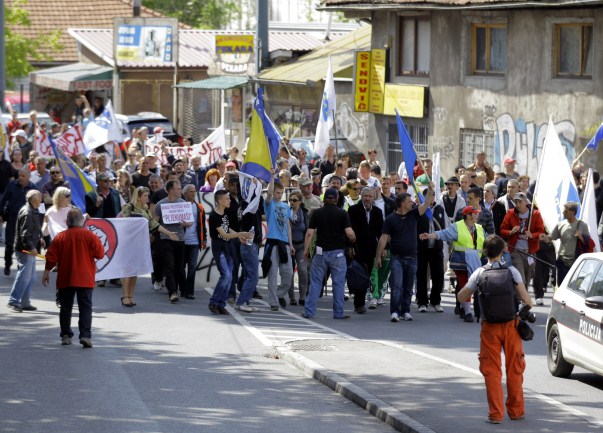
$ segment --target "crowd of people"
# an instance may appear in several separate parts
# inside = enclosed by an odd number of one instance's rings
[[[98,188],[85,196],[85,216],[93,218],[142,217],[148,221],[154,269],[152,280],[155,291],[166,290],[170,302],[195,298],[195,274],[200,251],[210,246],[220,277],[209,306],[211,313],[227,314],[226,304],[231,301],[239,311],[252,312],[251,299],[261,297],[257,290],[260,269],[268,284],[268,302],[273,312],[292,304],[305,306],[304,315],[314,317],[316,296],[323,295],[329,276],[333,280],[334,318],[344,317],[342,299],[354,297],[353,311],[362,315],[385,304],[385,294],[390,290],[390,320],[412,320],[411,301],[413,293],[420,314],[432,307],[437,312],[444,312],[441,301],[446,272],[451,283],[449,290],[457,292],[466,284],[471,273],[485,262],[481,252],[484,240],[490,235],[500,235],[507,243],[506,259],[519,271],[527,288],[532,280],[537,304],[542,304],[547,283],[564,277],[576,256],[576,244],[588,236],[588,226],[576,219],[576,203],[566,203],[565,221],[548,234],[538,210],[531,205],[534,181],[515,172],[515,160],[506,158],[503,172],[494,172],[484,152],[478,153],[473,164],[455,167],[453,175],[432,180],[432,162],[425,158],[413,167],[416,190],[396,171],[386,172],[376,159],[377,151],[370,149],[365,160],[354,166],[347,155],[336,155],[332,144],[322,159],[309,161],[306,149],[294,149],[285,138],[281,145],[271,181],[263,186],[265,195],[251,213],[242,197],[238,174],[242,161],[235,146],[210,165],[202,166],[200,156],[178,159],[168,153],[162,141],[163,154],[142,154],[150,132],[142,127],[120,147],[102,146],[87,156],[74,157],[75,162],[96,181]],[[6,222],[4,275],[10,276],[15,253],[19,267],[9,307],[15,311],[34,309],[29,297],[30,288],[20,280],[32,281],[30,261],[61,231],[67,229],[67,214],[72,207],[69,183],[64,180],[59,165],[38,156],[23,128],[13,129],[9,162],[0,157],[0,217]],[[194,223],[164,223],[162,216],[162,204],[191,201]],[[371,283],[344,294],[346,267],[353,260],[360,264]],[[134,308],[136,277],[111,280],[111,284],[122,286],[121,305]],[[19,222],[25,216],[40,219],[40,243],[28,243],[25,255],[23,241],[30,225]],[[480,319],[479,305],[467,301],[456,305],[455,311],[466,323]],[[207,216],[199,198],[199,193],[214,192],[217,207]],[[598,218],[603,210],[603,192],[596,171],[594,176]],[[573,167],[580,189],[585,189],[585,174],[579,163]],[[557,257],[549,241],[556,239],[565,240]],[[420,204],[417,191],[425,194],[425,201]],[[267,228],[265,240],[261,229],[264,220]],[[435,198],[435,183],[443,192]],[[257,256],[264,245],[263,259]]]

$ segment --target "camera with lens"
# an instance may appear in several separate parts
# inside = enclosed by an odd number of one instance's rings
[[[532,307],[526,304],[520,304],[517,314],[517,315],[521,320],[526,321],[530,323],[534,323],[536,320],[536,315],[530,311]]]

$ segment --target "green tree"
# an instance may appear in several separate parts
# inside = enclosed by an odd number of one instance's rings
[[[159,12],[167,16],[176,18],[181,22],[195,28],[210,29],[220,29],[225,27],[239,10],[236,1],[232,0],[143,0],[143,5]]]
[[[10,78],[26,77],[29,72],[33,70],[32,61],[38,61],[51,60],[51,54],[48,52],[55,52],[63,48],[59,42],[60,30],[57,30],[49,34],[44,34],[34,38],[27,38],[17,33],[14,29],[16,27],[30,27],[29,12],[25,9],[27,0],[17,0],[10,6],[5,6],[5,41],[6,63],[6,74],[9,87],[12,84]]]

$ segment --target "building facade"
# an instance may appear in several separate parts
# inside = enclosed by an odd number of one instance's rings
[[[508,157],[517,159],[517,172],[536,177],[549,117],[552,117],[570,163],[575,159],[600,125],[603,113],[603,56],[597,48],[603,40],[603,3],[590,7],[527,6],[527,2],[469,2],[461,6],[451,1],[411,3],[397,0],[376,2],[358,1],[324,0],[321,5],[323,9],[344,11],[347,16],[368,20],[373,24],[371,48],[386,48],[388,53],[386,82],[403,86],[422,86],[426,89],[425,106],[421,117],[402,116],[419,153],[429,155],[440,152],[443,173],[451,173],[456,165],[472,163],[476,153],[485,150],[496,172],[502,168],[502,161]],[[369,146],[380,146],[386,155],[388,166],[394,170],[402,159],[394,116],[372,113],[369,122],[373,121],[377,136],[369,138]],[[595,152],[586,154],[580,159],[585,165],[599,170],[603,169]]]

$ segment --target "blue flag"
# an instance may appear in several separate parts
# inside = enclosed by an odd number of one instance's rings
[[[97,186],[95,182],[76,165],[73,160],[66,156],[61,149],[57,147],[53,139],[49,136],[48,136],[53,150],[59,166],[62,172],[64,180],[69,182],[71,191],[71,197],[73,204],[81,210],[85,215],[86,211],[85,197],[87,193],[96,191]]]
[[[251,130],[245,158],[241,171],[252,176],[270,183],[271,175],[270,169],[275,168],[281,137],[276,128],[264,111],[263,89],[258,87],[258,93],[254,103],[251,122]]]
[[[603,139],[603,122],[602,122],[595,134],[595,136],[587,143],[586,148],[590,150],[596,150],[599,142]]]
[[[414,175],[414,168],[417,158],[413,143],[405,127],[397,109],[395,109],[399,138],[402,152],[410,184],[409,186],[413,189],[419,198],[421,204],[424,203],[425,199],[421,192],[418,189],[415,184]],[[426,214],[429,218],[431,220],[433,216],[432,213],[431,208],[427,208]]]

